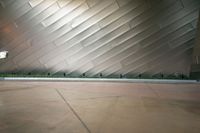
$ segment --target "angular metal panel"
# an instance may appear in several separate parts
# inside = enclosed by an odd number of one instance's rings
[[[73,75],[81,75],[84,73],[88,76],[95,76],[101,73],[105,76],[131,74],[135,75],[144,74],[156,75],[154,74],[164,73],[168,74],[175,73],[189,74],[192,55],[192,49],[194,45],[200,4],[200,0],[108,0],[0,0],[0,50],[5,50],[9,51],[9,55],[7,59],[0,61],[0,72],[49,72],[54,74],[64,72]]]

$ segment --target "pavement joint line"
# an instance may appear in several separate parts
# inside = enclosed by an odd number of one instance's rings
[[[81,118],[76,112],[70,104],[58,90],[57,88],[56,90],[59,95],[64,101],[65,103],[69,108],[72,112],[77,118],[81,123],[87,131],[88,133],[92,133],[91,132],[90,130]]]
[[[150,86],[148,85],[150,84],[144,84],[146,85],[148,89],[152,90],[152,91],[156,96],[160,98],[159,94]]]

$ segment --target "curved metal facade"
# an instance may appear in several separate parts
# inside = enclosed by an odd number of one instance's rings
[[[80,74],[84,73],[88,76],[93,76],[101,73],[105,76],[123,74],[148,74],[153,75],[159,73],[178,73],[189,74],[192,55],[192,50],[195,40],[196,28],[198,17],[198,12],[200,5],[200,0],[0,0],[0,50],[5,50],[9,51],[9,55],[7,59],[0,61],[0,72],[17,72],[21,73],[28,72],[46,72],[57,73],[64,72],[70,74]]]

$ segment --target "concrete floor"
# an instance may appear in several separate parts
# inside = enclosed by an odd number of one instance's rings
[[[20,82],[0,81],[0,133],[200,133],[200,84],[163,84],[129,83],[77,82]]]

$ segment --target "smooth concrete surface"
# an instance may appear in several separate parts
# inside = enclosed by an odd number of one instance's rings
[[[87,82],[55,82],[5,81],[0,81],[0,133],[199,133],[200,129],[200,84],[170,84],[136,83]]]

